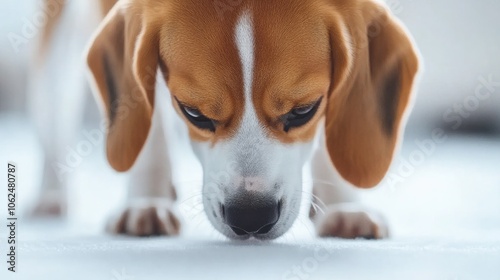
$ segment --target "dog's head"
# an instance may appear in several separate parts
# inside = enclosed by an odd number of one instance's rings
[[[301,170],[311,151],[313,139],[318,126],[324,123],[327,149],[333,164],[344,179],[358,187],[371,187],[380,182],[390,165],[411,96],[412,86],[418,67],[418,59],[413,45],[404,29],[389,13],[386,7],[372,0],[323,0],[229,1],[121,0],[109,13],[99,29],[88,54],[88,61],[109,119],[107,153],[109,161],[116,170],[125,171],[132,166],[145,142],[151,124],[157,68],[161,70],[171,93],[173,105],[187,124],[194,149],[204,169],[204,203],[206,214],[217,229],[230,238],[247,238],[251,236],[264,239],[279,237],[290,228],[298,213],[302,186]]]

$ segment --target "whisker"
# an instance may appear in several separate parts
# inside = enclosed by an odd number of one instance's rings
[[[199,219],[198,223],[194,226],[193,230],[195,230],[199,228],[201,224],[207,221],[207,220],[202,218],[200,219]],[[197,217],[200,218],[200,216]]]
[[[202,214],[204,211],[204,209],[202,209],[198,211],[190,214],[191,213],[188,213],[189,217],[188,218],[192,220],[194,220],[194,219],[199,217],[201,213]]]
[[[196,211],[200,212],[198,211],[204,211],[204,207],[202,202],[199,203],[192,206],[191,207],[190,209],[184,209],[187,214],[189,214],[191,212]]]
[[[331,186],[335,186],[337,185],[329,181],[321,179],[304,179],[306,180],[302,180],[302,182],[303,184],[308,183],[319,183]]]
[[[196,193],[191,195],[187,198],[183,199],[182,203],[183,202],[184,202],[191,199],[198,197],[200,197],[204,195],[208,195],[206,196],[217,194],[216,192],[198,192]]]
[[[300,191],[308,195],[311,195],[313,199],[311,201],[305,200],[303,200],[305,204],[306,203],[311,203],[311,205],[316,213],[318,212],[318,210],[324,214],[324,209],[328,208],[327,207],[327,205],[317,196],[310,192],[307,192],[303,190]],[[315,202],[316,199],[321,205]]]
[[[293,230],[288,231],[284,236],[284,240],[282,240],[286,242],[290,241],[293,242],[297,242],[297,239]],[[291,240],[292,236],[294,240]],[[287,240],[288,239],[290,240]]]
[[[312,197],[320,203],[322,204],[322,206],[326,208],[327,206],[323,201],[322,199],[315,195],[316,194],[311,193]]]
[[[300,214],[301,213],[297,214],[298,213],[292,210],[291,213],[295,215],[297,215],[297,221],[299,221],[306,229],[310,235],[311,237],[315,237],[315,235],[311,232],[309,227],[307,225],[302,219],[303,217],[302,218]]]
[[[311,201],[311,205],[313,208],[316,214],[317,212],[318,214],[318,210],[323,214],[325,214],[325,212],[322,208],[322,207],[315,203]]]

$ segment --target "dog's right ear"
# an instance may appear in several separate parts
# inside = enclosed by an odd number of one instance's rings
[[[330,12],[330,39],[332,46],[332,85],[326,112],[325,131],[327,147],[334,166],[345,180],[358,187],[368,188],[376,185],[383,179],[389,168],[401,137],[407,113],[412,103],[413,90],[419,67],[418,52],[409,34],[399,21],[391,13],[387,6],[376,0],[360,0],[356,1],[335,1],[339,8]],[[338,12],[345,3],[351,4],[352,8],[343,13]]]
[[[87,62],[95,82],[97,99],[102,100],[108,122],[107,137],[107,157],[112,167],[118,171],[126,171],[133,165],[146,140],[151,124],[154,102],[154,94],[159,55],[158,46],[158,27],[152,22],[148,22],[147,18],[138,8],[128,5],[127,1],[119,1],[109,12],[96,33],[87,55]]]

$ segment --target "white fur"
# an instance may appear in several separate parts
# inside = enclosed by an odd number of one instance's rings
[[[312,149],[312,143],[299,143],[290,145],[284,144],[270,137],[258,118],[252,96],[253,92],[252,85],[253,81],[255,50],[251,15],[245,11],[240,17],[235,28],[235,43],[240,56],[243,77],[245,102],[244,107],[243,119],[233,138],[215,144],[192,142],[196,154],[200,160],[204,171],[204,192],[216,195],[204,195],[204,203],[206,212],[211,222],[220,231],[231,238],[238,238],[222,220],[220,214],[216,217],[213,213],[219,211],[219,203],[223,204],[236,197],[241,187],[249,191],[260,192],[277,201],[281,199],[283,203],[280,219],[270,232],[259,238],[274,238],[286,232],[292,225],[299,211],[302,183],[302,168]]]
[[[33,209],[33,215],[54,215],[61,214],[66,203],[66,182],[69,174],[60,168],[59,164],[69,165],[67,159],[71,146],[74,142],[82,121],[87,91],[85,76],[85,65],[81,55],[92,31],[99,22],[95,15],[97,10],[91,1],[68,1],[61,18],[61,23],[55,29],[47,52],[41,60],[33,59],[30,71],[30,78],[28,86],[27,109],[36,129],[44,154],[43,179],[38,200]]]

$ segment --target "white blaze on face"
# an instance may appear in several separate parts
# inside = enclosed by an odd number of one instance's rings
[[[236,44],[238,51],[240,57],[243,75],[244,90],[245,100],[245,117],[250,118],[256,118],[255,112],[252,105],[252,83],[253,79],[254,57],[254,43],[253,28],[250,15],[245,11],[238,21],[236,27],[235,38]]]
[[[194,149],[202,164],[204,171],[205,186],[210,185],[220,191],[227,193],[242,187],[249,191],[257,191],[268,192],[276,188],[276,195],[280,196],[288,192],[280,186],[301,185],[301,173],[302,167],[312,147],[311,143],[304,143],[287,145],[269,137],[265,129],[259,121],[254,105],[252,95],[253,91],[252,87],[255,64],[255,49],[254,32],[251,15],[245,11],[239,18],[235,27],[234,40],[239,54],[243,79],[244,109],[243,116],[239,127],[231,139],[217,143],[213,146],[207,143],[193,143]]]
[[[258,175],[262,176],[263,152],[269,144],[264,131],[260,124],[253,104],[252,95],[252,91],[254,64],[254,42],[253,29],[251,17],[248,12],[244,12],[240,17],[236,25],[235,32],[235,42],[240,57],[243,79],[243,93],[245,98],[244,111],[241,125],[235,136],[234,143],[237,155],[237,162],[240,168],[241,176],[248,177],[254,177],[256,182],[260,181]],[[259,188],[255,185],[251,188],[255,189]]]

